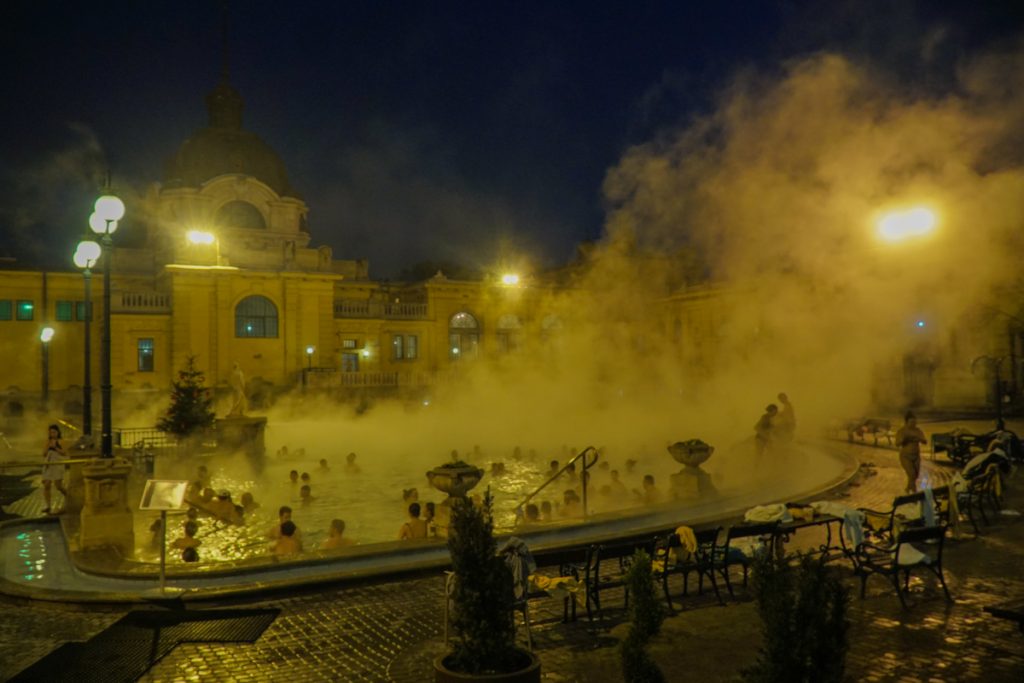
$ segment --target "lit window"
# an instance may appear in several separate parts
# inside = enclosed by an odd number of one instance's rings
[[[81,321],[87,321],[87,302],[83,301],[79,301],[75,303],[75,312],[76,320]]]
[[[273,302],[264,296],[255,295],[244,298],[235,308],[236,326],[236,337],[263,338],[278,338],[278,318],[277,309]]]
[[[0,300],[0,320],[11,320],[12,316],[12,302],[9,300]]]
[[[138,372],[154,372],[154,340],[151,338],[139,338],[137,344],[138,368]]]
[[[17,300],[16,317],[18,321],[31,321],[34,317],[34,303],[30,300]]]
[[[408,360],[413,360],[417,358],[418,354],[418,335],[407,335],[405,342],[405,358]]]
[[[358,348],[358,343],[357,339],[344,339],[342,344],[342,348],[347,349],[354,349]]]
[[[400,335],[393,335],[392,346],[393,351],[392,356],[394,360],[403,360],[403,336],[399,334]]]
[[[74,302],[57,300],[55,310],[56,320],[61,322],[72,321],[73,313]]]
[[[479,324],[476,318],[470,313],[464,311],[454,314],[449,320],[449,358],[454,361],[466,358],[476,358],[479,341]]]

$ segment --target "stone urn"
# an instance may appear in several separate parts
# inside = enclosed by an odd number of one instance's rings
[[[434,488],[446,494],[450,497],[465,497],[466,493],[477,485],[483,476],[484,470],[464,463],[454,463],[434,468],[426,473],[429,484]]]
[[[690,468],[697,468],[711,457],[715,448],[699,439],[692,439],[687,441],[677,442],[669,446],[667,450],[676,461]]]

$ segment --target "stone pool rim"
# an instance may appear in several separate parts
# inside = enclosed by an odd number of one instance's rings
[[[139,582],[140,592],[90,591],[33,587],[0,576],[0,594],[14,598],[71,603],[142,604],[163,601],[199,602],[248,597],[255,598],[290,588],[308,588],[374,579],[383,580],[444,569],[451,564],[444,540],[431,539],[420,541],[396,541],[356,546],[340,551],[311,551],[296,559],[283,560],[273,557],[256,557],[204,566],[169,565],[167,580],[201,581],[205,578],[250,578],[241,585],[197,587],[160,594],[156,587],[158,563],[122,560],[119,566],[111,567],[93,561],[89,554],[67,550],[74,568],[86,575]],[[681,507],[676,503],[664,503],[631,515],[617,511],[593,516],[584,524],[560,524],[515,534],[525,540],[535,554],[539,556],[616,539],[664,533],[681,523],[696,527],[724,524],[741,517],[750,504],[687,517],[677,516],[674,522],[657,521]],[[839,460],[843,466],[840,474],[805,491],[760,503],[803,502],[817,499],[843,487],[857,475],[860,465],[854,454],[814,439],[813,451]],[[67,545],[69,520],[58,517],[17,519],[0,523],[0,531],[19,526],[61,525],[64,541]],[[404,560],[382,569],[371,566],[352,567],[352,560],[364,560],[376,557],[393,559],[405,555]],[[306,576],[282,579],[272,576],[280,571],[294,569],[315,569],[322,566],[322,571]],[[611,521],[621,521],[627,517],[636,523],[628,530],[612,529]],[[575,533],[571,542],[560,542],[559,536]],[[500,540],[513,534],[500,534]]]

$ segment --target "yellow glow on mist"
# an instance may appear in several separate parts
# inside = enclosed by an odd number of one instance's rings
[[[910,238],[924,236],[934,231],[937,223],[936,214],[930,209],[923,207],[915,207],[911,209],[890,212],[881,217],[878,222],[878,234],[881,239],[891,242],[897,242]]]

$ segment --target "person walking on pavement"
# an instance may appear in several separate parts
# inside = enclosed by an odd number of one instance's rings
[[[927,440],[922,430],[917,427],[916,416],[909,410],[905,416],[905,424],[896,432],[896,441],[899,447],[899,459],[907,477],[906,493],[914,493],[917,489],[917,482],[920,472],[921,461],[920,444],[926,444]]]

